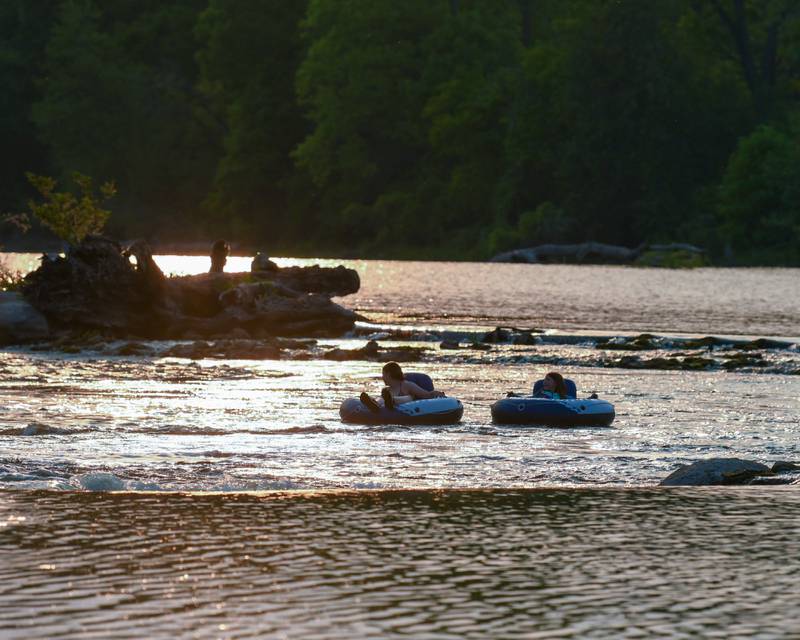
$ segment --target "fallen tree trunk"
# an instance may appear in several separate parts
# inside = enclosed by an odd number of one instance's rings
[[[684,251],[700,254],[706,253],[703,249],[687,244],[652,245],[644,243],[635,248],[631,248],[594,242],[587,242],[578,244],[550,244],[504,252],[491,257],[490,262],[544,263],[557,259],[570,259],[576,262],[606,262],[627,263],[634,262],[644,253],[648,251],[666,252],[671,251]]]

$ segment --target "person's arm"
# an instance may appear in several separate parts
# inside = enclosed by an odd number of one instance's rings
[[[444,397],[444,393],[436,390],[430,391],[425,390],[415,383],[410,381],[404,381],[403,386],[403,392],[408,394],[417,399],[426,399]]]

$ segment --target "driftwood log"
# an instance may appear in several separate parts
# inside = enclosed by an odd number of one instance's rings
[[[155,339],[178,339],[188,336],[223,336],[237,330],[257,337],[276,336],[322,336],[339,335],[351,329],[359,315],[331,301],[331,296],[357,292],[361,283],[355,270],[343,268],[297,267],[253,273],[212,273],[167,279],[157,266],[147,245],[139,241],[124,251],[117,242],[98,236],[90,236],[61,259],[44,260],[39,268],[26,277],[22,292],[28,302],[45,316],[53,330],[72,332],[97,331],[116,336],[136,336]]]
[[[590,262],[594,261],[624,263],[632,262],[648,251],[666,252],[673,251],[685,251],[690,253],[705,254],[704,250],[693,245],[677,243],[673,244],[650,244],[644,243],[635,248],[631,248],[594,242],[588,242],[577,244],[548,244],[530,248],[519,249],[498,254],[491,258],[489,262],[544,263],[560,259],[570,259],[576,262]]]

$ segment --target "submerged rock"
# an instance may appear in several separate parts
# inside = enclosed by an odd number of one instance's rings
[[[699,461],[681,467],[661,481],[660,486],[695,486],[745,484],[757,476],[764,476],[771,475],[772,471],[766,465],[753,461],[734,458],[713,458]]]
[[[156,351],[150,346],[137,342],[128,342],[113,348],[109,351],[112,355],[127,356],[152,356]]]
[[[653,350],[659,348],[658,340],[658,336],[650,334],[642,334],[632,337],[616,336],[597,343],[597,348],[611,350],[631,350],[635,351],[646,350]]]
[[[263,360],[273,360],[280,359],[282,355],[281,349],[271,342],[252,340],[219,340],[213,342],[197,341],[192,343],[175,345],[161,353],[161,357],[175,357],[196,360],[209,358],[216,359]]]
[[[690,349],[704,348],[711,349],[715,347],[726,345],[730,345],[732,341],[712,336],[707,336],[705,337],[685,340],[682,344],[685,348]]]
[[[539,330],[535,329],[519,329],[512,327],[496,327],[495,329],[487,333],[481,338],[481,343],[498,344],[503,343],[521,345],[534,345],[540,343],[540,338],[533,333],[543,333]]]
[[[57,435],[70,433],[70,431],[66,429],[55,427],[41,423],[34,422],[29,424],[21,430],[20,435],[26,436],[43,435]]]
[[[713,367],[717,364],[715,360],[698,356],[672,357],[658,357],[650,359],[643,359],[638,356],[630,355],[614,360],[605,361],[604,365],[608,367],[631,369],[681,370],[705,370]]]
[[[788,349],[795,345],[794,343],[763,338],[758,339],[736,345],[738,348],[744,350],[760,350],[783,349]]]
[[[323,354],[323,359],[338,361],[363,360],[381,362],[387,362],[391,361],[402,362],[412,362],[419,361],[423,356],[425,349],[416,347],[406,347],[386,348],[380,347],[376,341],[369,341],[364,347],[356,349],[347,349],[335,348]]]
[[[727,354],[722,357],[726,360],[722,363],[722,367],[727,370],[731,370],[754,367],[764,367],[768,365],[768,362],[762,358],[745,354],[738,353],[734,354]]]

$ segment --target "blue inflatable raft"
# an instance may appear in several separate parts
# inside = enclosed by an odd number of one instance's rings
[[[574,382],[570,380],[565,380],[569,398],[559,400],[532,396],[516,396],[499,400],[491,406],[492,419],[495,423],[508,424],[521,424],[565,427],[578,426],[610,426],[615,418],[615,408],[610,402],[596,398],[578,399]],[[534,387],[534,395],[541,389],[542,381],[538,381]]]
[[[398,405],[393,409],[388,409],[381,405],[378,411],[369,408],[357,398],[351,398],[344,401],[340,407],[340,416],[343,422],[370,425],[396,424],[401,425],[435,425],[454,424],[460,421],[463,415],[463,405],[458,399],[449,397],[419,400]],[[404,378],[417,384],[424,389],[431,391],[434,387],[430,377],[425,374],[417,373],[407,373]]]

